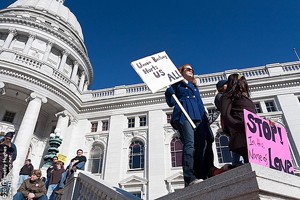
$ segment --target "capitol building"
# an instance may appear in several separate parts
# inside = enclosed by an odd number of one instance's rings
[[[16,134],[12,141],[16,144],[18,151],[13,170],[13,188],[18,178],[19,170],[23,165],[26,158],[30,158],[35,168],[42,168],[45,163],[44,158],[48,153],[50,133],[58,134],[62,142],[59,148],[59,153],[67,157],[67,164],[76,154],[76,149],[82,149],[88,160],[84,171],[98,181],[103,181],[114,187],[120,188],[143,199],[155,199],[173,192],[184,187],[181,165],[181,154],[182,146],[178,134],[171,126],[169,122],[172,111],[165,102],[164,89],[153,94],[144,83],[97,90],[89,90],[89,86],[95,78],[100,79],[102,74],[95,75],[87,53],[81,27],[74,14],[63,4],[65,0],[18,0],[6,8],[0,10],[0,135],[13,130]],[[249,82],[252,98],[255,104],[258,115],[267,119],[272,119],[286,128],[295,171],[299,173],[300,157],[300,61],[295,62],[267,64],[260,66],[243,69],[235,69],[210,74],[196,75],[196,79],[206,108],[209,113],[214,111],[214,98],[216,94],[215,84],[220,80],[225,79],[232,73],[239,73],[245,76]],[[231,162],[231,155],[228,149],[228,138],[220,132],[220,120],[218,119],[211,125],[215,138],[213,145],[215,156],[215,165],[219,167]]]

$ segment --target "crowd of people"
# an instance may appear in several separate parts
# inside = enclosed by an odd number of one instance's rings
[[[248,84],[245,77],[238,74],[231,74],[227,80],[221,80],[216,84],[217,92],[214,102],[217,110],[209,115],[204,107],[195,77],[193,68],[187,63],[178,69],[184,79],[168,87],[165,93],[166,102],[170,107],[174,107],[171,119],[171,124],[173,128],[179,132],[181,140],[183,144],[182,161],[182,165],[185,187],[198,183],[210,177],[221,173],[242,164],[241,157],[244,163],[249,162],[248,158],[246,138],[243,116],[243,108],[255,113],[255,106],[250,97]],[[26,159],[24,166],[21,169],[19,175],[18,189],[13,198],[14,200],[29,199],[27,200],[36,199],[42,200],[53,199],[64,193],[64,186],[67,179],[72,173],[78,169],[83,170],[87,161],[82,149],[78,149],[75,156],[70,162],[68,166],[64,169],[64,163],[54,156],[51,164],[47,170],[46,178],[43,179],[41,170],[34,168],[30,159]],[[212,146],[214,139],[210,126],[220,115],[222,133],[229,137],[229,148],[232,153],[232,165],[226,165],[221,168],[214,167],[214,156]],[[0,142],[0,181],[12,171],[13,163],[17,156],[17,148],[11,141],[15,132],[8,132]],[[177,103],[179,101],[183,108]],[[11,188],[6,188],[6,192],[10,189]],[[183,110],[188,114],[186,115]]]
[[[57,156],[53,156],[51,165],[48,167],[46,177],[42,177],[42,173],[40,169],[35,169],[31,163],[31,159],[26,159],[24,164],[20,170],[19,175],[19,180],[17,186],[17,193],[13,195],[13,200],[20,200],[24,199],[29,200],[55,200],[59,196],[64,193],[64,186],[67,180],[71,174],[78,170],[84,170],[87,159],[83,154],[83,149],[78,149],[76,153],[77,154],[70,162],[68,166],[65,169],[63,161],[59,161]],[[0,188],[0,195],[6,197],[8,196],[9,192],[11,192],[10,184],[12,176],[8,179],[8,174],[12,172],[12,168],[13,162],[16,158],[17,154],[17,147],[10,141],[13,137],[14,133],[9,131],[0,142],[0,183],[2,184]]]
[[[194,77],[194,71],[190,64],[186,64],[178,69],[184,79],[168,87],[165,93],[166,101],[169,107],[174,107],[171,122],[172,127],[179,132],[181,140],[183,144],[182,165],[184,180],[186,187],[200,182],[205,179],[219,174],[242,164],[240,157],[243,157],[243,163],[248,163],[248,157],[245,128],[244,129],[243,109],[256,113],[254,104],[250,98],[249,88],[245,77],[238,74],[231,74],[227,80],[221,80],[215,85],[218,91],[214,101],[216,107],[216,111],[208,115],[205,109],[199,92],[197,83]],[[214,137],[210,128],[210,124],[220,116],[221,119],[222,133],[229,137],[229,148],[233,156],[232,164],[227,164],[220,168],[215,167],[213,161],[212,143],[214,142]],[[181,103],[183,109],[181,109],[175,98]],[[185,111],[189,115],[185,116]]]

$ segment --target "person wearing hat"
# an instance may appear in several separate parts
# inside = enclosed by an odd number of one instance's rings
[[[17,155],[17,149],[15,145],[10,141],[12,140],[15,133],[16,132],[7,132],[2,140],[0,140],[0,180],[8,174],[11,170],[13,166],[13,161],[16,159]]]
[[[224,92],[226,91],[227,87],[227,80],[220,80],[216,85],[217,90],[218,92],[215,98],[214,102],[217,109],[219,112],[221,109],[221,99]]]
[[[31,174],[30,178],[29,178],[25,180],[17,191],[17,193],[13,196],[13,200],[46,200],[48,199],[46,195],[46,189],[44,181],[41,180],[41,176],[42,174],[41,170],[37,169],[34,169]]]
[[[226,90],[227,86],[226,82],[228,82],[225,80],[220,80],[216,85],[216,86],[218,92],[216,96],[215,95],[214,103],[217,109],[212,112],[208,114],[207,115],[209,122],[209,124],[211,124],[218,118],[220,114],[221,100],[223,94]]]
[[[25,162],[24,166],[21,169],[19,175],[19,181],[17,187],[18,189],[20,186],[24,181],[25,180],[30,176],[34,168],[32,164],[31,163],[31,159],[26,159]]]

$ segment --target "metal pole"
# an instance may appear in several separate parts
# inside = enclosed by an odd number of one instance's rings
[[[294,49],[293,47],[293,50],[295,53],[299,61],[300,61],[299,55],[298,54],[295,47]]]
[[[193,121],[192,121],[190,117],[183,107],[178,99],[175,94],[172,94],[172,96],[180,108],[184,114],[186,118],[187,118],[191,125],[195,130],[196,126]]]

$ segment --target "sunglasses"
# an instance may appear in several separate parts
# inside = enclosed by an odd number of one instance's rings
[[[6,140],[11,141],[11,138],[5,138]]]
[[[184,71],[189,71],[193,72],[195,71],[191,68],[185,68]]]

